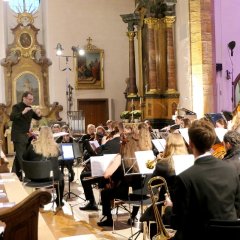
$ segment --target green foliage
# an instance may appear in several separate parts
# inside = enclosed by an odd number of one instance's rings
[[[120,114],[120,118],[123,119],[129,119],[131,115],[129,111],[124,111]]]
[[[135,110],[131,112],[131,116],[132,114],[134,118],[140,118],[142,114],[141,110]]]

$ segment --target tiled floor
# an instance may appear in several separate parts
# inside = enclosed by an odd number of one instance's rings
[[[75,240],[87,239],[91,240],[100,239],[118,240],[127,239],[134,233],[138,231],[137,224],[133,227],[131,232],[131,227],[127,223],[127,219],[129,218],[129,214],[124,211],[120,209],[119,212],[118,219],[116,219],[116,216],[113,211],[113,216],[116,221],[114,234],[112,227],[98,227],[97,222],[102,218],[101,211],[101,204],[98,211],[83,211],[79,209],[80,206],[85,204],[84,195],[79,179],[82,169],[81,165],[79,165],[74,167],[75,175],[75,179],[70,185],[70,191],[80,197],[76,197],[70,193],[71,199],[68,198],[69,194],[64,197],[64,202],[65,204],[62,209],[55,214],[52,210],[52,204],[47,204],[41,212],[47,224],[53,233],[56,239],[65,240]],[[69,193],[68,192],[68,184],[67,169],[65,175],[65,194]],[[100,194],[98,189],[94,189],[94,194],[97,202],[99,202],[99,198]],[[9,166],[11,169],[13,157],[8,157],[9,161]],[[137,239],[143,239],[143,234],[141,233]],[[29,193],[33,190],[29,188],[25,188]]]
[[[116,220],[116,232],[121,234],[122,236],[118,235],[120,234],[113,233],[113,229],[110,227],[103,227],[105,228],[98,227],[97,223],[101,218],[101,204],[98,211],[85,211],[79,210],[79,206],[83,205],[85,204],[83,191],[80,183],[79,178],[82,168],[78,166],[74,168],[75,172],[75,179],[70,185],[70,191],[80,197],[76,197],[71,194],[71,200],[66,195],[64,201],[65,205],[63,206],[62,210],[54,214],[51,210],[52,205],[47,205],[42,212],[43,217],[52,231],[56,239],[66,240],[83,239],[127,239],[132,234],[130,226],[126,223],[129,216],[125,211],[119,210],[119,217],[117,222]],[[99,190],[94,188],[94,194],[98,202],[99,196]],[[65,183],[65,194],[68,190],[68,180],[66,176]],[[137,239],[143,239],[142,232]],[[133,228],[133,233],[139,230],[137,228]],[[115,214],[112,215],[115,217]]]

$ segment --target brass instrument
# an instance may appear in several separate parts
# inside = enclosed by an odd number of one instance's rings
[[[162,187],[164,187],[167,194],[170,196],[168,188],[166,181],[163,177],[158,176],[151,178],[148,182],[148,188],[150,192],[152,203],[154,213],[156,221],[157,229],[157,234],[151,239],[156,240],[167,240],[171,238],[172,238],[175,233],[174,230],[168,229],[166,229],[164,225],[156,203],[156,199],[158,198],[158,194]],[[157,194],[153,192],[156,192],[155,189],[158,189]]]
[[[147,160],[146,163],[146,167],[149,169],[153,169],[155,166],[157,162],[157,158],[153,160]]]

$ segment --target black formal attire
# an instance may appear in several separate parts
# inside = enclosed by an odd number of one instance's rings
[[[176,186],[173,201],[173,213],[176,214],[177,232],[174,238],[176,240],[198,240],[207,239],[206,226],[210,219],[225,220],[235,220],[237,219],[240,206],[240,196],[239,177],[235,169],[230,165],[210,155],[208,156],[201,156],[195,160],[194,165],[176,177]]]
[[[235,168],[236,168],[239,176],[240,176],[240,146],[236,146],[228,150],[223,159],[223,161],[224,161],[230,164]]]
[[[22,160],[22,156],[27,147],[28,143],[28,135],[30,128],[32,118],[33,119],[40,120],[41,118],[32,110],[31,110],[24,114],[22,114],[22,112],[25,108],[30,107],[23,102],[19,102],[21,103],[16,104],[12,107],[12,111],[10,115],[10,119],[12,122],[11,136],[11,140],[13,141],[15,153],[16,153],[13,164],[12,171],[16,173],[19,178],[21,178]]]
[[[95,202],[94,196],[92,188],[92,184],[100,183],[101,186],[100,187],[104,186],[106,181],[105,180],[103,177],[98,177],[90,178],[91,176],[91,171],[88,167],[81,172],[80,177],[81,182],[84,192],[86,200],[88,200],[91,202],[90,203],[94,204]],[[116,154],[120,152],[120,137],[116,137],[106,142],[106,144],[102,145],[98,151],[98,155],[111,154]]]
[[[61,205],[62,203],[64,188],[64,180],[63,175],[60,170],[59,167],[58,156],[56,157],[49,157],[47,158],[42,155],[43,154],[38,154],[34,151],[33,146],[34,145],[30,144],[26,151],[25,151],[23,155],[23,159],[27,161],[44,161],[48,160],[51,161],[53,171],[54,179],[59,181],[59,188],[60,192],[58,192],[58,187],[56,190],[57,195],[56,202],[57,206],[59,203],[59,197]]]
[[[101,191],[102,214],[104,216],[106,216],[110,217],[111,215],[111,200],[118,198],[123,200],[127,200],[128,198],[128,190],[129,186],[124,175],[124,173],[121,165],[112,175],[111,177],[111,181],[112,183],[109,188],[106,188]]]

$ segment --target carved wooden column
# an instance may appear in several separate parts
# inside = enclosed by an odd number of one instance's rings
[[[147,94],[155,94],[159,92],[157,88],[157,79],[156,60],[156,53],[155,44],[154,29],[154,25],[157,24],[158,20],[158,19],[149,17],[151,18],[148,18],[144,19],[144,22],[147,26],[147,40],[148,58],[148,87],[146,93]]]
[[[165,16],[164,21],[164,22],[166,25],[166,33],[167,51],[167,92],[176,92],[177,88],[176,76],[175,59],[174,45],[173,36],[173,24],[175,21],[175,16]]]
[[[128,24],[128,30],[127,35],[129,39],[129,79],[127,89],[127,94],[126,92],[127,97],[137,97],[138,91],[136,81],[136,75],[135,56],[135,52],[134,39],[136,35],[135,31],[134,30],[134,26],[137,25],[137,24],[139,20],[139,15],[135,13],[131,14],[127,14],[121,15],[123,22],[124,22]]]
[[[129,38],[129,82],[128,97],[136,97],[138,92],[136,82],[136,76],[135,59],[135,54],[134,39],[135,35],[136,35],[134,31],[129,31],[128,30],[127,35]]]

